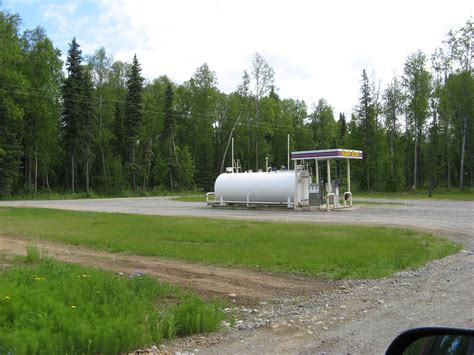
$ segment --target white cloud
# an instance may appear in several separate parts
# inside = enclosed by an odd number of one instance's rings
[[[56,23],[57,28],[58,32],[62,32],[63,33],[69,31],[71,23],[73,23],[76,21],[70,21],[76,11],[78,6],[78,2],[70,2],[68,3],[49,3],[42,6],[42,12],[43,16],[46,21],[52,21]]]
[[[85,52],[104,45],[113,54],[115,59],[130,61],[134,53],[139,57],[145,76],[150,79],[166,74],[179,83],[189,79],[197,67],[206,62],[217,73],[221,90],[229,92],[235,89],[240,82],[244,69],[249,68],[255,51],[261,53],[276,71],[276,82],[281,96],[305,100],[309,105],[324,96],[335,109],[336,115],[340,110],[349,115],[358,99],[361,71],[365,68],[387,83],[396,71],[401,72],[406,56],[419,48],[430,53],[440,44],[449,28],[461,26],[472,15],[473,5],[467,0],[439,1],[345,1],[331,2],[295,0],[291,1],[249,0],[190,0],[156,1],[99,0],[100,17],[96,24],[90,24],[81,43]],[[49,9],[48,16],[57,20],[60,27],[67,27],[56,6]],[[73,5],[64,4],[63,10],[69,14]]]

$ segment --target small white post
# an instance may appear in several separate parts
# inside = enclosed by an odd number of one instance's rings
[[[268,172],[268,157],[266,157],[266,172]]]
[[[327,163],[327,184],[328,188],[327,195],[327,201],[326,203],[327,211],[329,211],[330,199],[330,198],[332,194],[331,178],[330,165],[330,161],[328,158]]]
[[[347,188],[350,195],[349,196],[349,202],[351,208],[352,206],[352,197],[351,188],[350,171],[350,159],[347,159]]]
[[[351,188],[350,171],[350,159],[347,159],[347,188],[348,192],[351,192]]]
[[[290,134],[288,134],[288,141],[287,150],[288,148],[287,154],[288,152],[287,161],[287,169],[290,170]]]
[[[330,163],[330,159],[328,159],[327,162],[327,177],[328,189],[328,193],[331,193],[332,191],[331,184],[331,180]]]
[[[294,160],[294,168],[295,176],[294,193],[294,207],[295,211],[297,209],[298,199],[298,181],[297,164],[297,160]]]

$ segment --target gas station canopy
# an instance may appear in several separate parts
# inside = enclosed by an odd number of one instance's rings
[[[291,152],[291,160],[306,160],[313,159],[318,160],[341,159],[363,159],[363,153],[361,150],[339,149],[331,149],[327,150],[319,150],[305,151]]]

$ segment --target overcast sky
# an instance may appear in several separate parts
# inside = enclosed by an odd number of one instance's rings
[[[305,100],[309,107],[320,98],[325,98],[338,114],[344,111],[348,117],[358,100],[361,73],[364,68],[385,85],[396,73],[401,74],[406,56],[419,49],[430,55],[441,43],[449,29],[457,29],[473,16],[474,0],[388,1],[370,1],[226,0],[169,0],[165,1],[113,0],[46,1],[24,0],[3,0],[3,8],[20,14],[23,19],[22,28],[44,27],[56,46],[65,54],[72,37],[76,36],[84,54],[90,54],[103,45],[115,60],[130,61],[135,52],[142,65],[143,75],[149,80],[165,74],[178,83],[188,80],[205,61],[217,75],[219,89],[227,93],[235,90],[240,82],[244,70],[250,68],[254,52],[259,52],[275,70],[275,83],[281,97]]]

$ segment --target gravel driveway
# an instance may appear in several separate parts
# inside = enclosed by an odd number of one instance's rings
[[[410,327],[426,325],[445,325],[474,327],[474,202],[429,200],[398,200],[398,204],[388,205],[380,204],[356,206],[352,209],[333,212],[296,212],[289,210],[268,211],[256,210],[237,210],[210,208],[201,203],[178,202],[163,197],[145,198],[51,201],[0,201],[0,206],[54,208],[72,210],[240,219],[286,222],[366,224],[419,228],[441,234],[464,245],[463,252],[429,264],[417,270],[405,271],[385,279],[347,281],[336,290],[313,293],[295,298],[281,299],[252,310],[240,309],[239,314],[249,313],[248,317],[243,316],[237,323],[238,330],[212,335],[205,342],[201,337],[186,339],[173,345],[168,349],[212,354],[233,353],[328,353],[374,354],[383,353],[390,342],[399,332]]]
[[[449,230],[451,234],[458,233],[471,233],[474,228],[474,202],[466,201],[413,200],[396,200],[397,204],[379,204],[384,202],[388,203],[395,202],[388,200],[371,200],[378,203],[373,205],[367,204],[357,206],[356,200],[354,208],[327,213],[306,212],[289,210],[254,210],[214,208],[207,207],[204,203],[176,201],[169,197],[154,197],[150,198],[129,198],[40,201],[0,201],[0,206],[35,207],[85,211],[109,212],[178,216],[184,216],[245,219],[271,221],[314,223],[334,223],[371,224],[405,226],[434,230]],[[369,198],[363,201],[371,201]]]

